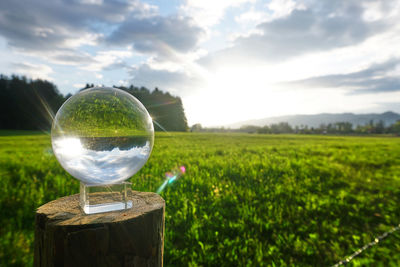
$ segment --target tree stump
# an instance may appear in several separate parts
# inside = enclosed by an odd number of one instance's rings
[[[87,215],[82,212],[79,205],[79,194],[65,197],[50,202],[38,208],[35,221],[35,233],[34,266],[129,266],[163,266],[164,219],[165,201],[158,195],[154,193],[132,191],[133,208],[126,210]]]

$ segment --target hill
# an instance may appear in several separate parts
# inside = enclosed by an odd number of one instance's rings
[[[390,125],[394,123],[398,120],[400,120],[400,114],[389,111],[381,114],[374,113],[366,114],[345,113],[335,114],[326,113],[311,115],[295,115],[272,117],[254,120],[243,121],[224,126],[230,128],[240,128],[241,126],[248,125],[261,126],[268,125],[281,122],[285,122],[289,123],[292,127],[306,125],[309,127],[318,127],[322,124],[326,124],[340,122],[348,122],[353,124],[353,126],[361,125],[365,125],[372,121],[375,123],[379,121],[383,121],[386,126]]]

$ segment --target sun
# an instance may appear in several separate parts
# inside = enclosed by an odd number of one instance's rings
[[[201,122],[205,126],[219,126],[246,120],[278,115],[283,112],[290,112],[296,108],[296,94],[292,95],[281,91],[274,84],[274,80],[265,69],[253,68],[250,66],[226,66],[214,72],[209,72],[206,78],[206,85],[195,95],[185,98],[185,110],[191,119],[191,123]]]

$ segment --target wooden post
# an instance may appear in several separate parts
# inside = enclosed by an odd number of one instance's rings
[[[34,266],[117,266],[163,266],[164,221],[165,203],[160,196],[154,193],[142,192],[132,192],[133,208],[127,210],[88,215],[83,214],[79,206],[79,194],[61,198],[39,207],[36,213],[35,232]]]

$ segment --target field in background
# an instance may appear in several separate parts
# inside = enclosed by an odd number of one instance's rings
[[[343,137],[287,135],[199,134],[188,133],[167,134],[157,134],[152,156],[143,169],[131,180],[136,190],[155,191],[163,181],[166,172],[183,164],[188,172],[181,179],[161,193],[166,201],[166,226],[164,262],[166,266],[210,266],[303,265],[326,266],[332,265],[400,222],[400,138],[380,137]],[[52,154],[49,135],[17,135],[3,132],[0,137],[0,266],[32,264],[34,213],[38,206],[62,196],[78,193],[78,182],[63,170]],[[400,234],[396,233],[353,260],[355,266],[366,264],[386,266],[400,266]]]

